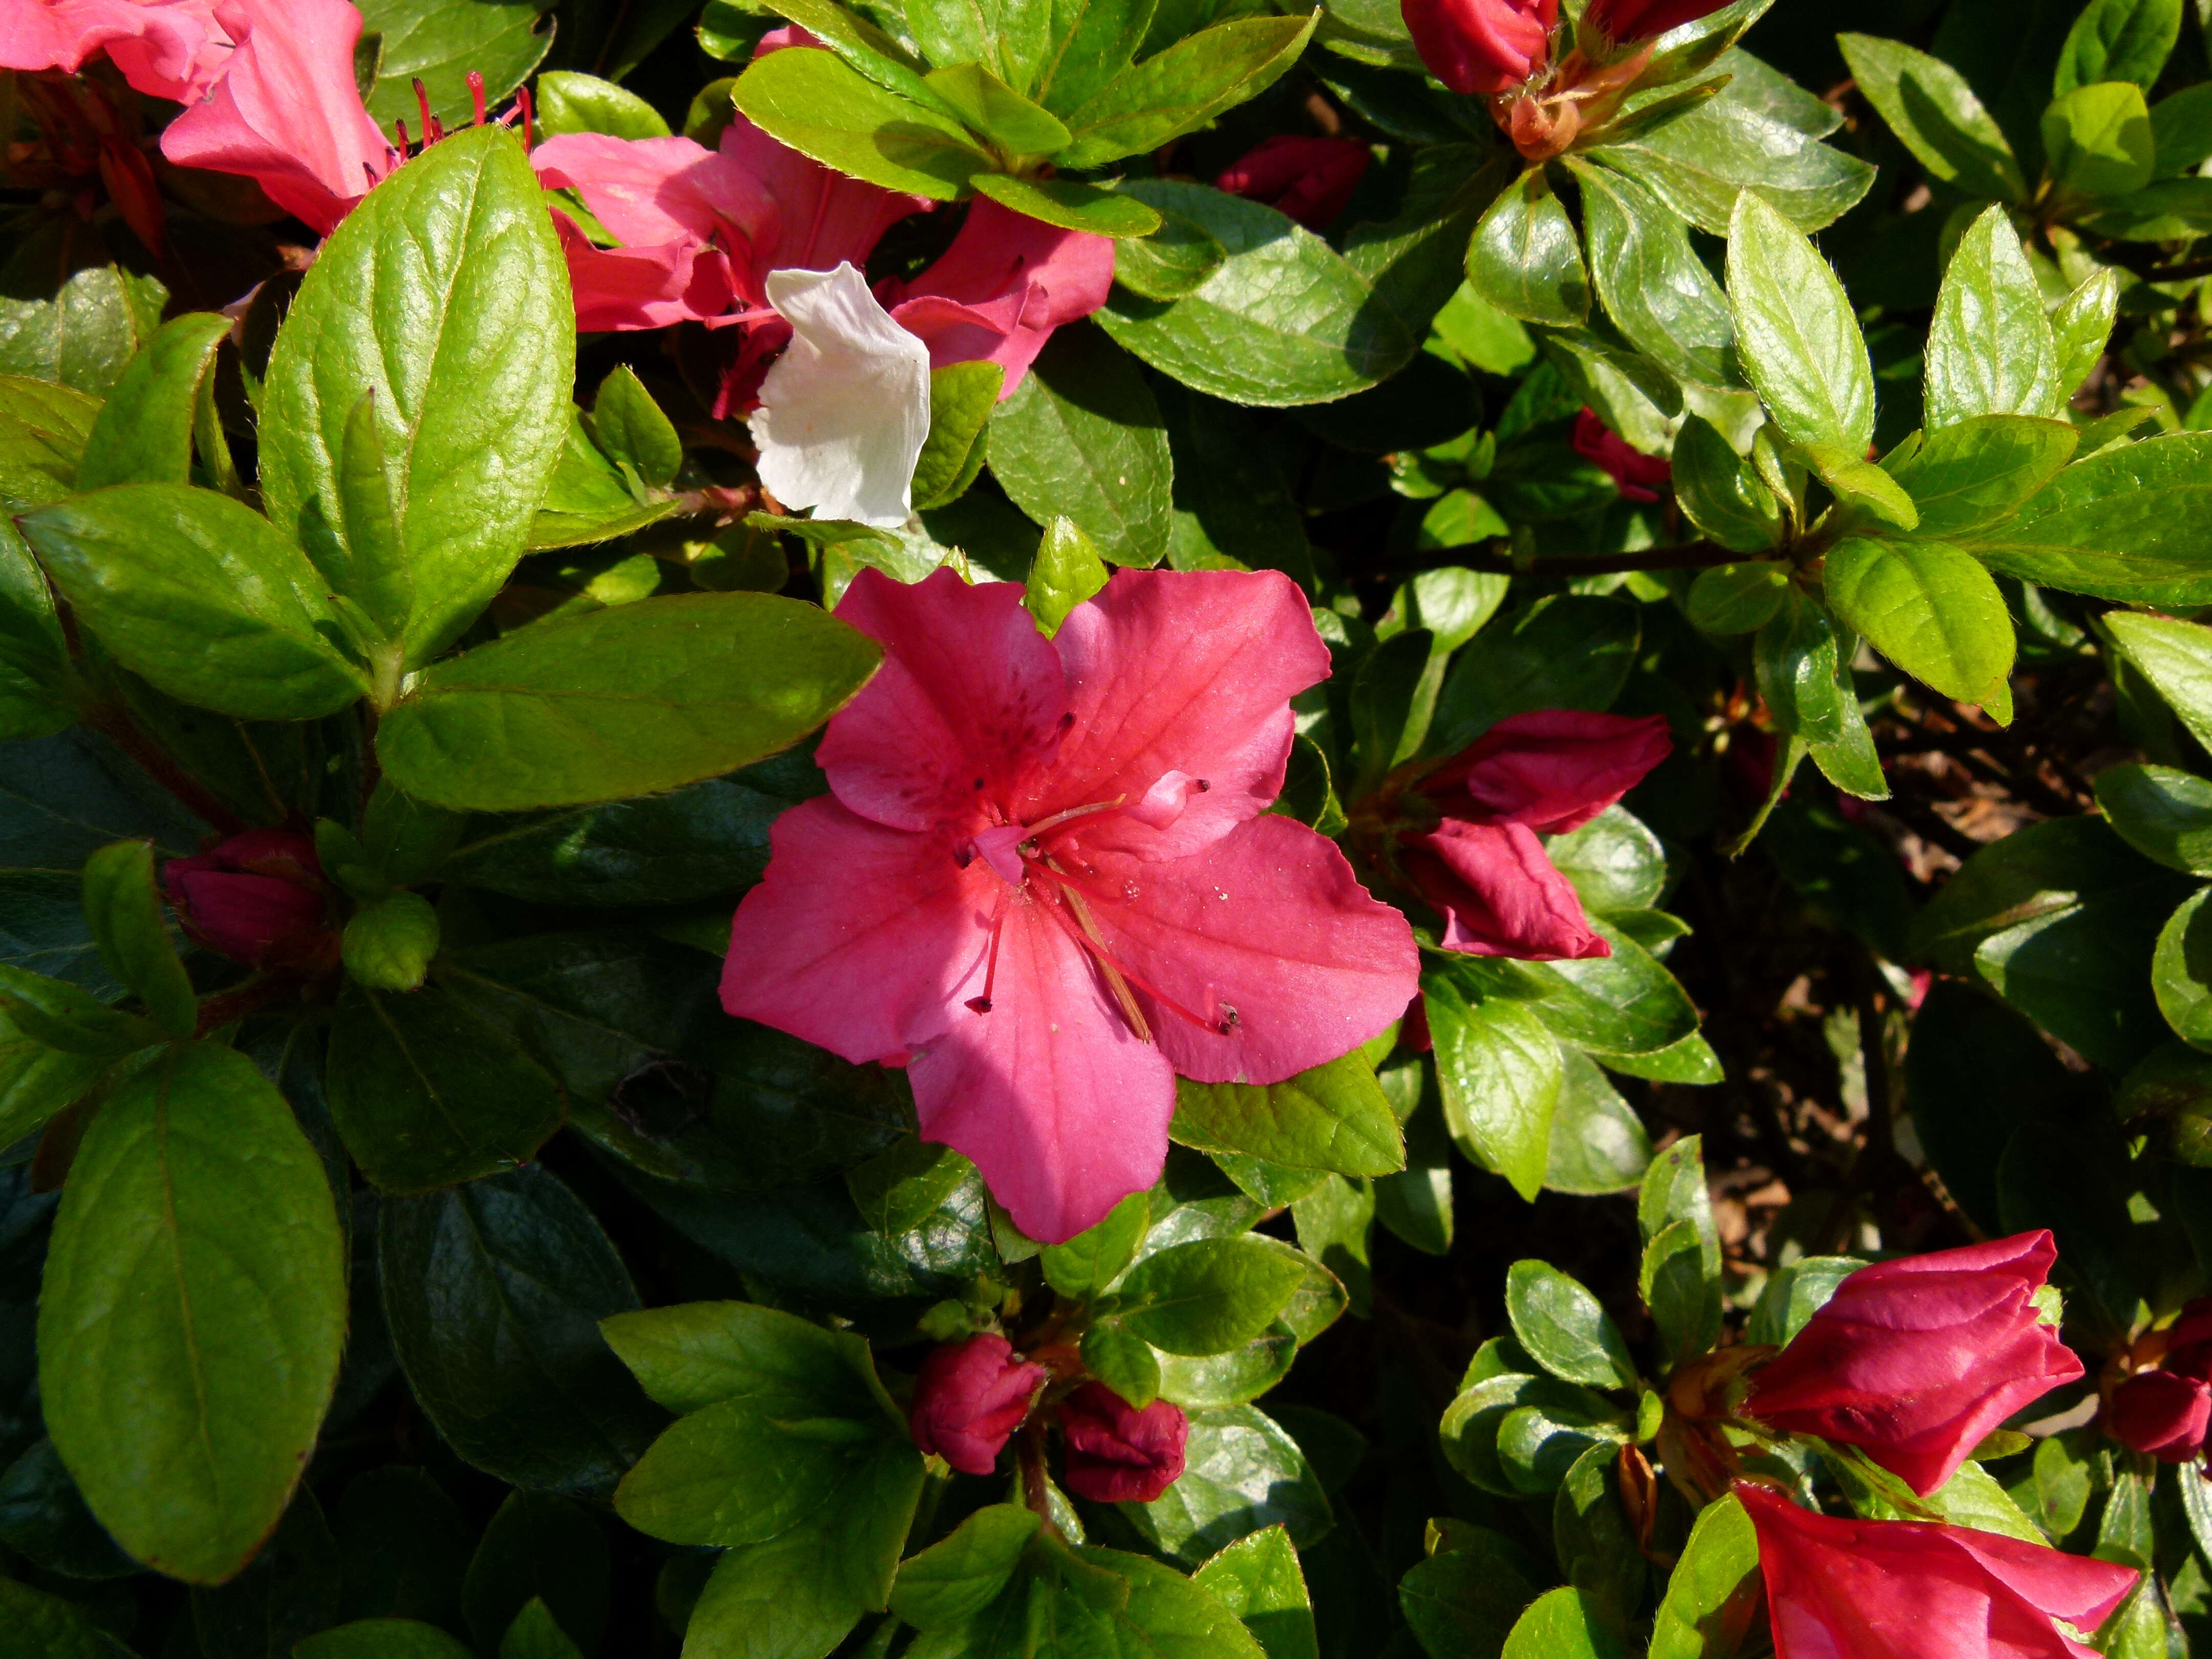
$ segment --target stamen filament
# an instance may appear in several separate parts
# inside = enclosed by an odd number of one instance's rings
[[[998,904],[992,925],[987,962],[986,982],[981,995],[967,1000],[964,1006],[978,1014],[988,1013],[994,1006],[992,994],[995,980],[995,972],[1007,906],[1011,896],[1003,896]]]
[[[1116,809],[1125,803],[1127,797],[1125,793],[1108,800],[1066,810],[1030,826],[1030,834],[1032,838],[1073,819]]]
[[[1166,1010],[1201,1030],[1224,1036],[1235,1026],[1235,1019],[1209,1020],[1195,1013],[1115,960],[1108,951],[1085,901],[1079,890],[1063,882],[1059,889],[1079,927],[1078,941],[1097,959],[1139,1039],[1148,1042],[1153,1041],[1148,1027],[1129,994],[1130,986],[1140,990]]]

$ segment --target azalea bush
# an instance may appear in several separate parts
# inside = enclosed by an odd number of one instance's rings
[[[556,1659],[649,1654],[701,1659],[2172,1659],[2212,1638],[2212,21],[2183,0],[1894,0],[1844,16],[1804,0],[0,0],[0,1659]]]

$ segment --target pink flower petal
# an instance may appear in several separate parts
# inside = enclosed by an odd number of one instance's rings
[[[863,266],[886,230],[895,222],[935,205],[927,198],[895,193],[831,171],[762,131],[743,116],[737,117],[720,140],[720,155],[726,166],[755,183],[775,204],[775,216],[748,232],[750,247],[732,249],[748,285],[744,297],[752,304],[765,302],[765,277],[772,270],[787,269],[830,270],[843,261]]]
[[[1403,1014],[1417,988],[1418,957],[1410,927],[1399,911],[1370,897],[1333,842],[1290,819],[1273,814],[1254,818],[1189,859],[1164,862],[1110,854],[1097,859],[1097,876],[1079,884],[1114,955],[1127,969],[1200,1019],[1236,1018],[1227,1036],[1206,1028],[1138,992],[1160,1051],[1181,1074],[1202,1081],[1275,1082],[1335,1058],[1381,1032]]]
[[[1007,897],[988,1012],[964,1007],[964,998],[981,992],[986,969],[979,962],[963,986],[948,1030],[915,1056],[908,1067],[923,1137],[952,1146],[975,1163],[991,1190],[1024,1234],[1047,1243],[1060,1243],[1096,1224],[1122,1198],[1153,1185],[1164,1166],[1175,1079],[1167,1057],[1134,1036],[1089,957],[1042,902],[1012,893]]]
[[[355,80],[354,50],[362,27],[361,14],[345,0],[230,0],[224,15],[237,18],[239,45],[210,96],[173,121],[162,133],[161,151],[173,163],[252,177],[277,204],[325,235],[389,168],[388,143],[365,110]]]
[[[1121,571],[1094,599],[1074,608],[1055,636],[1075,719],[1054,771],[1044,811],[1058,811],[1121,796],[1139,803],[1163,774],[1178,770],[1194,781],[1182,813],[1163,830],[1125,816],[1105,820],[1085,837],[1086,848],[1174,860],[1197,851],[1265,810],[1279,792],[1294,730],[1288,699],[1327,677],[1330,663],[1303,593],[1280,573]]]
[[[1443,948],[1478,955],[1508,957],[1523,960],[1587,959],[1610,956],[1610,945],[1590,927],[1578,895],[1551,862],[1535,833],[1520,823],[1492,824],[1447,818],[1435,832],[1405,842],[1398,851],[1401,866],[1446,921]]]
[[[737,912],[721,987],[722,1004],[730,1013],[776,1027],[859,1063],[899,1057],[941,1034],[969,977],[981,978],[991,917],[1006,886],[978,860],[963,868],[939,838],[890,830],[855,815],[832,799],[815,799],[784,812],[772,829],[772,857],[763,881],[746,894]]]
[[[941,568],[921,583],[906,585],[865,568],[849,586],[835,614],[884,646],[884,665],[852,704],[832,720],[817,755],[839,800],[877,823],[908,830],[981,823],[981,803],[1015,788],[1057,739],[1066,697],[1053,644],[1038,634],[1018,586],[1001,582],[969,586],[954,571]]]
[[[706,244],[720,234],[744,257],[756,236],[773,234],[779,218],[778,203],[759,180],[729,158],[680,136],[629,141],[594,132],[557,136],[537,146],[530,159],[546,186],[574,189],[607,230],[628,247]]]
[[[686,242],[646,247],[598,248],[569,216],[555,209],[551,216],[569,269],[580,331],[643,330],[717,317],[730,306],[732,292],[727,261],[720,250]]]
[[[139,92],[185,103],[196,102],[216,80],[231,52],[231,38],[217,20],[215,0],[0,0],[0,68],[29,70],[56,69],[72,73],[102,49],[131,85]]]
[[[1453,817],[1455,791],[1472,798],[1484,822],[1522,823],[1544,835],[1563,833],[1582,826],[1625,795],[1667,757],[1672,747],[1668,726],[1662,716],[1632,717],[1567,709],[1528,711],[1501,721],[1424,782],[1424,790]]]

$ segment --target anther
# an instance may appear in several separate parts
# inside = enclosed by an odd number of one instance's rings
[[[1200,792],[1209,792],[1211,787],[1210,781],[1202,778],[1195,780],[1195,787]]]

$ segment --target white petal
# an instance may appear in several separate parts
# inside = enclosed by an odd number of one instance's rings
[[[829,272],[791,269],[771,272],[765,280],[767,297],[793,329],[793,342],[761,384],[761,408],[750,417],[761,478],[771,493],[788,507],[813,507],[817,516],[894,528],[910,517],[912,475],[929,427],[929,364],[927,346],[894,322],[870,291],[861,273],[848,261]]]

